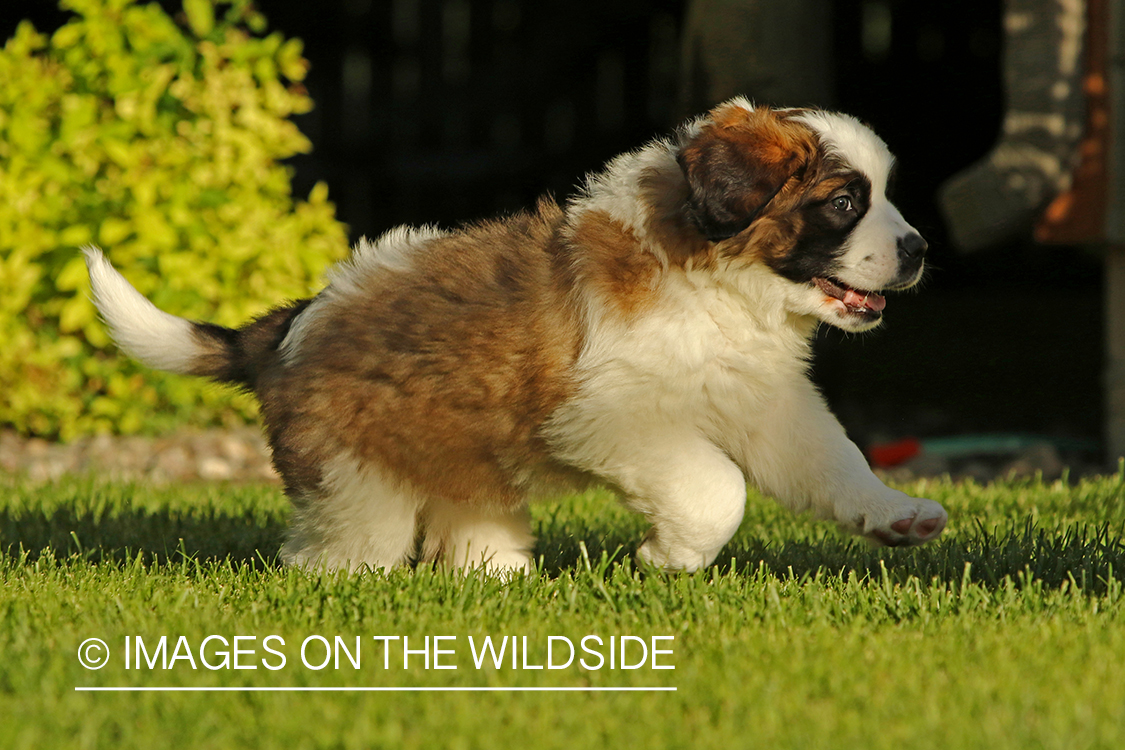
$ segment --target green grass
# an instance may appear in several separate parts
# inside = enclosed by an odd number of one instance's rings
[[[807,518],[794,518],[762,498],[750,497],[745,522],[716,567],[688,576],[637,569],[630,561],[644,524],[599,492],[536,506],[540,571],[509,583],[426,568],[355,576],[318,576],[280,567],[275,560],[288,509],[274,488],[207,486],[164,488],[73,480],[39,486],[0,477],[0,748],[169,747],[214,748],[520,747],[1011,748],[1125,748],[1125,496],[1121,476],[1077,484],[1025,482],[988,485],[923,482],[903,488],[945,503],[953,522],[940,543],[915,550],[873,550]],[[676,669],[548,669],[475,668],[467,638],[528,636],[529,664],[544,664],[548,636],[568,636],[576,645],[586,636],[675,636],[660,662]],[[198,645],[208,636],[255,636],[249,670],[195,668],[183,657],[169,669],[124,669],[124,638],[142,636],[149,651],[163,634],[170,653],[181,635],[199,663]],[[75,686],[368,687],[676,687],[673,692],[79,692]],[[362,639],[361,666],[313,670],[300,663],[300,643],[312,635]],[[373,635],[409,636],[414,650],[425,636],[448,636],[450,670],[424,669],[418,654],[404,670],[397,641],[387,670]],[[77,661],[79,643],[101,637],[114,653],[103,670],[87,671]],[[285,667],[266,670],[260,641],[270,634],[284,638]],[[219,662],[214,640],[207,658]],[[310,662],[323,658],[313,643]]]

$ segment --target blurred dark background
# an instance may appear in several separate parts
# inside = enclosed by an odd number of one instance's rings
[[[272,29],[303,40],[312,69],[306,82],[317,108],[297,121],[315,145],[312,154],[293,159],[295,193],[304,197],[316,181],[325,181],[353,240],[404,223],[453,224],[528,207],[544,191],[564,199],[587,173],[713,104],[685,71],[683,36],[688,8],[686,0],[318,0],[259,0]],[[801,0],[815,12],[830,14],[822,35],[797,36],[820,56],[802,101],[771,101],[769,85],[743,92],[760,103],[827,106],[854,114],[872,125],[900,159],[896,204],[931,243],[931,271],[921,290],[889,298],[884,326],[872,333],[848,337],[826,329],[819,336],[815,375],[846,427],[861,444],[876,439],[1012,430],[1099,440],[1102,415],[1102,260],[1085,248],[1037,245],[1026,235],[970,255],[953,249],[934,196],[941,182],[986,155],[998,137],[1004,103],[1001,74],[1002,10],[999,0],[933,3]],[[67,19],[50,0],[8,0],[0,10],[0,32],[9,37],[20,18],[30,18],[41,31],[52,31]],[[179,1],[160,3],[177,13]]]

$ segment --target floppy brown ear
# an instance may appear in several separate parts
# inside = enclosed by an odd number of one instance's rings
[[[698,134],[681,148],[677,159],[690,187],[688,216],[709,240],[718,241],[735,235],[746,229],[792,178],[801,176],[814,148],[811,133],[799,125],[779,118],[777,113],[765,108],[752,110],[736,105],[724,105],[713,112]]]

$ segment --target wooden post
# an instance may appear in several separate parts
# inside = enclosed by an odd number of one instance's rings
[[[1074,171],[1072,188],[1057,196],[1045,210],[1035,229],[1035,238],[1042,243],[1083,244],[1105,250],[1104,283],[1105,349],[1103,434],[1107,464],[1114,469],[1119,458],[1125,457],[1125,68],[1125,0],[1087,0],[1087,65],[1083,85],[1086,102],[1087,132],[1079,146],[1080,162]]]

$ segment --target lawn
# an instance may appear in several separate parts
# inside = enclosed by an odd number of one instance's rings
[[[319,576],[280,567],[275,560],[288,508],[277,488],[209,485],[163,488],[79,479],[40,486],[0,475],[0,748],[482,747],[1049,748],[1125,748],[1125,489],[1121,475],[1071,484],[1028,481],[982,485],[930,481],[902,487],[945,503],[952,523],[940,543],[914,550],[875,550],[841,535],[828,525],[789,515],[767,500],[751,495],[744,524],[715,567],[689,576],[638,570],[630,561],[644,524],[600,492],[537,505],[539,571],[507,583],[426,568],[382,574]],[[102,639],[110,654],[103,669],[86,670],[77,657],[88,638]],[[85,691],[105,687],[147,690]]]

